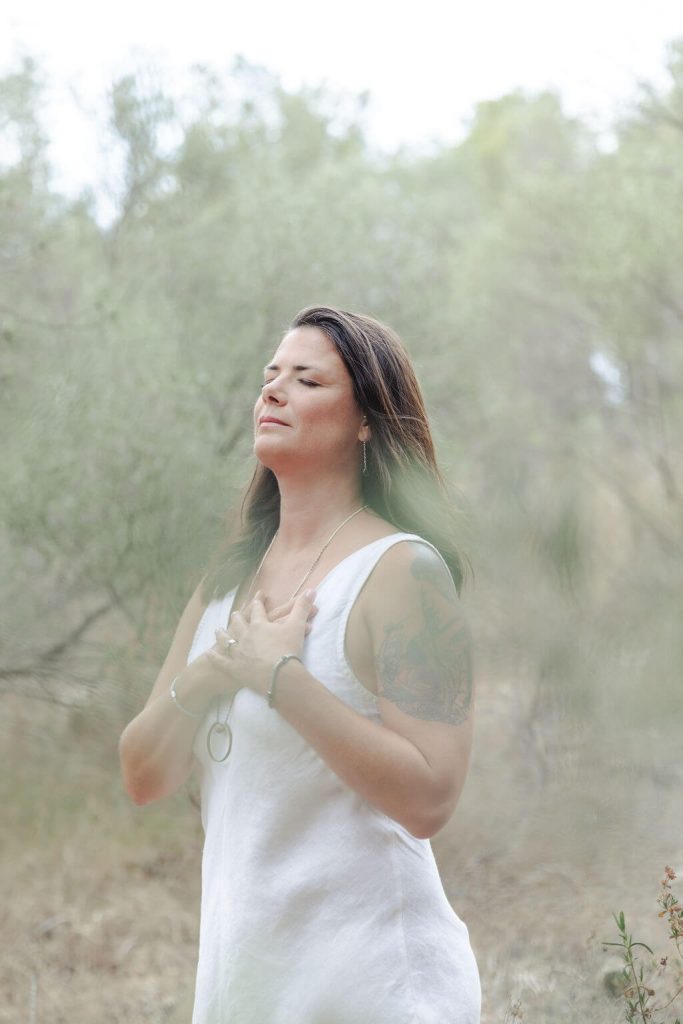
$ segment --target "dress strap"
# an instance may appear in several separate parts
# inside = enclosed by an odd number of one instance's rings
[[[345,602],[341,612],[337,637],[336,649],[337,657],[346,664],[345,651],[346,628],[351,611],[360,593],[372,572],[386,551],[397,543],[405,541],[417,542],[426,545],[437,554],[450,574],[450,570],[442,555],[433,544],[416,534],[404,532],[389,535],[375,542],[363,551],[363,557],[360,564],[354,562],[353,568],[354,572],[351,584],[345,594]]]

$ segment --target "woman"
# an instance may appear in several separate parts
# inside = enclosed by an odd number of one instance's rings
[[[394,332],[372,318],[327,307],[311,307],[298,314],[267,367],[254,411],[254,450],[258,464],[244,501],[241,531],[217,557],[186,607],[148,703],[122,734],[120,748],[125,787],[141,805],[175,791],[200,762],[204,830],[201,923],[193,1024],[477,1024],[480,1011],[479,978],[466,927],[447,902],[428,840],[450,819],[465,781],[472,736],[470,637],[458,598],[464,564],[452,541],[455,516],[439,475],[422,397],[408,355]]]

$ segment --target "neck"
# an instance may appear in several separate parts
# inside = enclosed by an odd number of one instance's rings
[[[364,502],[357,480],[351,477],[340,479],[339,472],[328,475],[318,474],[315,479],[304,481],[278,476],[280,495],[280,517],[277,544],[292,552],[305,551],[324,543],[335,528],[348,516],[362,506]]]

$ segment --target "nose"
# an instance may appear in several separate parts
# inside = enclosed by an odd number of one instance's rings
[[[283,389],[281,387],[277,382],[277,378],[265,384],[261,391],[261,397],[264,402],[279,405],[283,404],[285,400]]]

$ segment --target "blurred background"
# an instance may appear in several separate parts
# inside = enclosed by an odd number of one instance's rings
[[[0,1010],[1,1023],[189,1022],[197,947],[202,835],[195,786],[145,809],[131,805],[119,781],[116,746],[121,729],[140,709],[162,664],[178,619],[224,529],[225,515],[251,473],[251,414],[264,362],[299,308],[322,303],[371,314],[398,330],[417,364],[443,468],[462,500],[475,579],[462,594],[475,639],[478,719],[470,778],[453,821],[432,841],[448,897],[468,926],[482,976],[485,1024],[623,1020],[612,981],[620,961],[601,944],[617,938],[612,912],[623,910],[633,931],[662,955],[673,952],[655,903],[665,864],[683,873],[683,559],[683,21],[674,4],[653,3],[637,14],[609,3],[549,11],[535,3],[485,4],[463,16],[429,0],[407,16],[380,2],[324,12],[305,2],[217,13],[201,0],[181,17],[158,6],[4,5],[0,65],[0,430],[4,463],[0,491],[0,804],[2,808]],[[655,986],[663,997],[676,978],[664,973]]]

